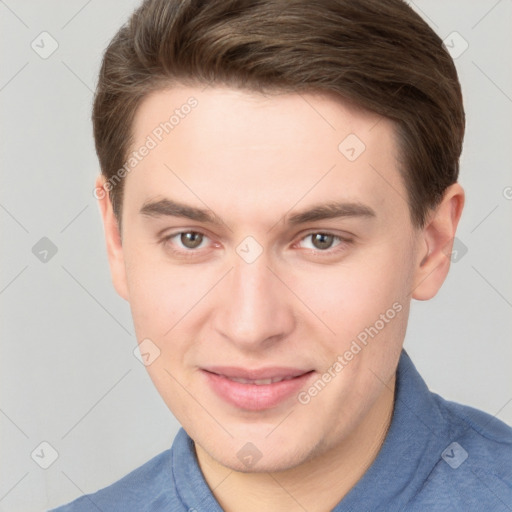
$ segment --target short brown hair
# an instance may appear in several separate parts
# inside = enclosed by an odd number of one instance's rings
[[[403,0],[238,0],[145,0],[111,41],[104,55],[95,96],[92,116],[96,149],[103,174],[108,181],[123,167],[133,141],[132,132],[134,115],[143,98],[151,92],[177,85],[221,84],[250,91],[269,92],[329,92],[394,121],[399,152],[399,168],[404,180],[413,224],[419,227],[424,225],[428,211],[438,205],[446,188],[457,181],[465,124],[461,90],[455,66],[441,39]],[[123,193],[123,180],[109,190],[114,212],[120,223]]]

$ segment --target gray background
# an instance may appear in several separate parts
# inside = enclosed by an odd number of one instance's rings
[[[155,390],[142,364],[132,355],[136,345],[129,307],[115,292],[111,284],[99,213],[91,188],[99,167],[94,152],[90,119],[91,101],[102,50],[139,1],[53,0],[44,1],[0,0],[2,59],[0,80],[2,169],[0,193],[0,220],[2,232],[2,258],[0,285],[2,339],[0,423],[2,438],[0,485],[0,510],[29,512],[48,508],[110,484],[169,446],[179,426]],[[512,396],[510,370],[512,309],[512,214],[512,139],[511,0],[417,1],[411,4],[459,54],[465,47],[455,30],[470,46],[455,59],[463,89],[467,118],[467,132],[463,154],[461,182],[467,193],[467,203],[458,233],[458,252],[444,288],[432,302],[414,302],[405,346],[431,388],[446,398],[475,406],[512,424]],[[42,262],[32,251],[43,236],[51,240],[59,251]],[[58,44],[56,52],[44,59],[39,54],[51,51],[52,40],[42,32],[47,31]],[[46,470],[41,467],[56,458],[50,447],[41,443],[48,442],[59,455]]]

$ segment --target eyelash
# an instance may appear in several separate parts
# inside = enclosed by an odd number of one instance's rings
[[[330,256],[337,254],[346,250],[346,246],[353,243],[352,239],[343,237],[326,231],[311,231],[300,238],[298,242],[301,242],[312,235],[319,234],[332,237],[339,242],[332,248],[324,250],[316,249],[304,249],[310,254]],[[165,246],[169,246],[171,239],[183,234],[190,233],[201,235],[206,238],[210,238],[208,236],[200,231],[192,230],[188,230],[186,231],[179,231],[165,236],[159,241]],[[172,253],[182,258],[192,258],[198,256],[199,249],[185,249],[181,250],[170,247]]]

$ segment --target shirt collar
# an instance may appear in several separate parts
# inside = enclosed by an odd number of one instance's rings
[[[406,352],[402,351],[397,369],[393,416],[386,438],[375,460],[363,476],[332,512],[358,510],[400,510],[420,491],[433,468],[439,460],[441,452],[446,448],[450,438],[449,428],[434,398]]]

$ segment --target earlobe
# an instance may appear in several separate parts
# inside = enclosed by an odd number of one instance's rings
[[[446,189],[443,199],[439,205],[431,215],[422,231],[421,238],[422,246],[424,246],[418,256],[418,263],[415,275],[413,289],[411,294],[414,299],[421,300],[428,300],[435,296],[441,287],[446,277],[450,267],[450,257],[457,226],[461,216],[464,204],[464,189],[456,182]]]
[[[112,204],[108,192],[105,188],[105,178],[100,174],[96,179],[95,185],[96,189],[95,196],[97,197],[100,211],[103,222],[107,252],[113,285],[120,296],[128,301],[128,291],[124,256],[122,242],[118,222],[113,212]]]

